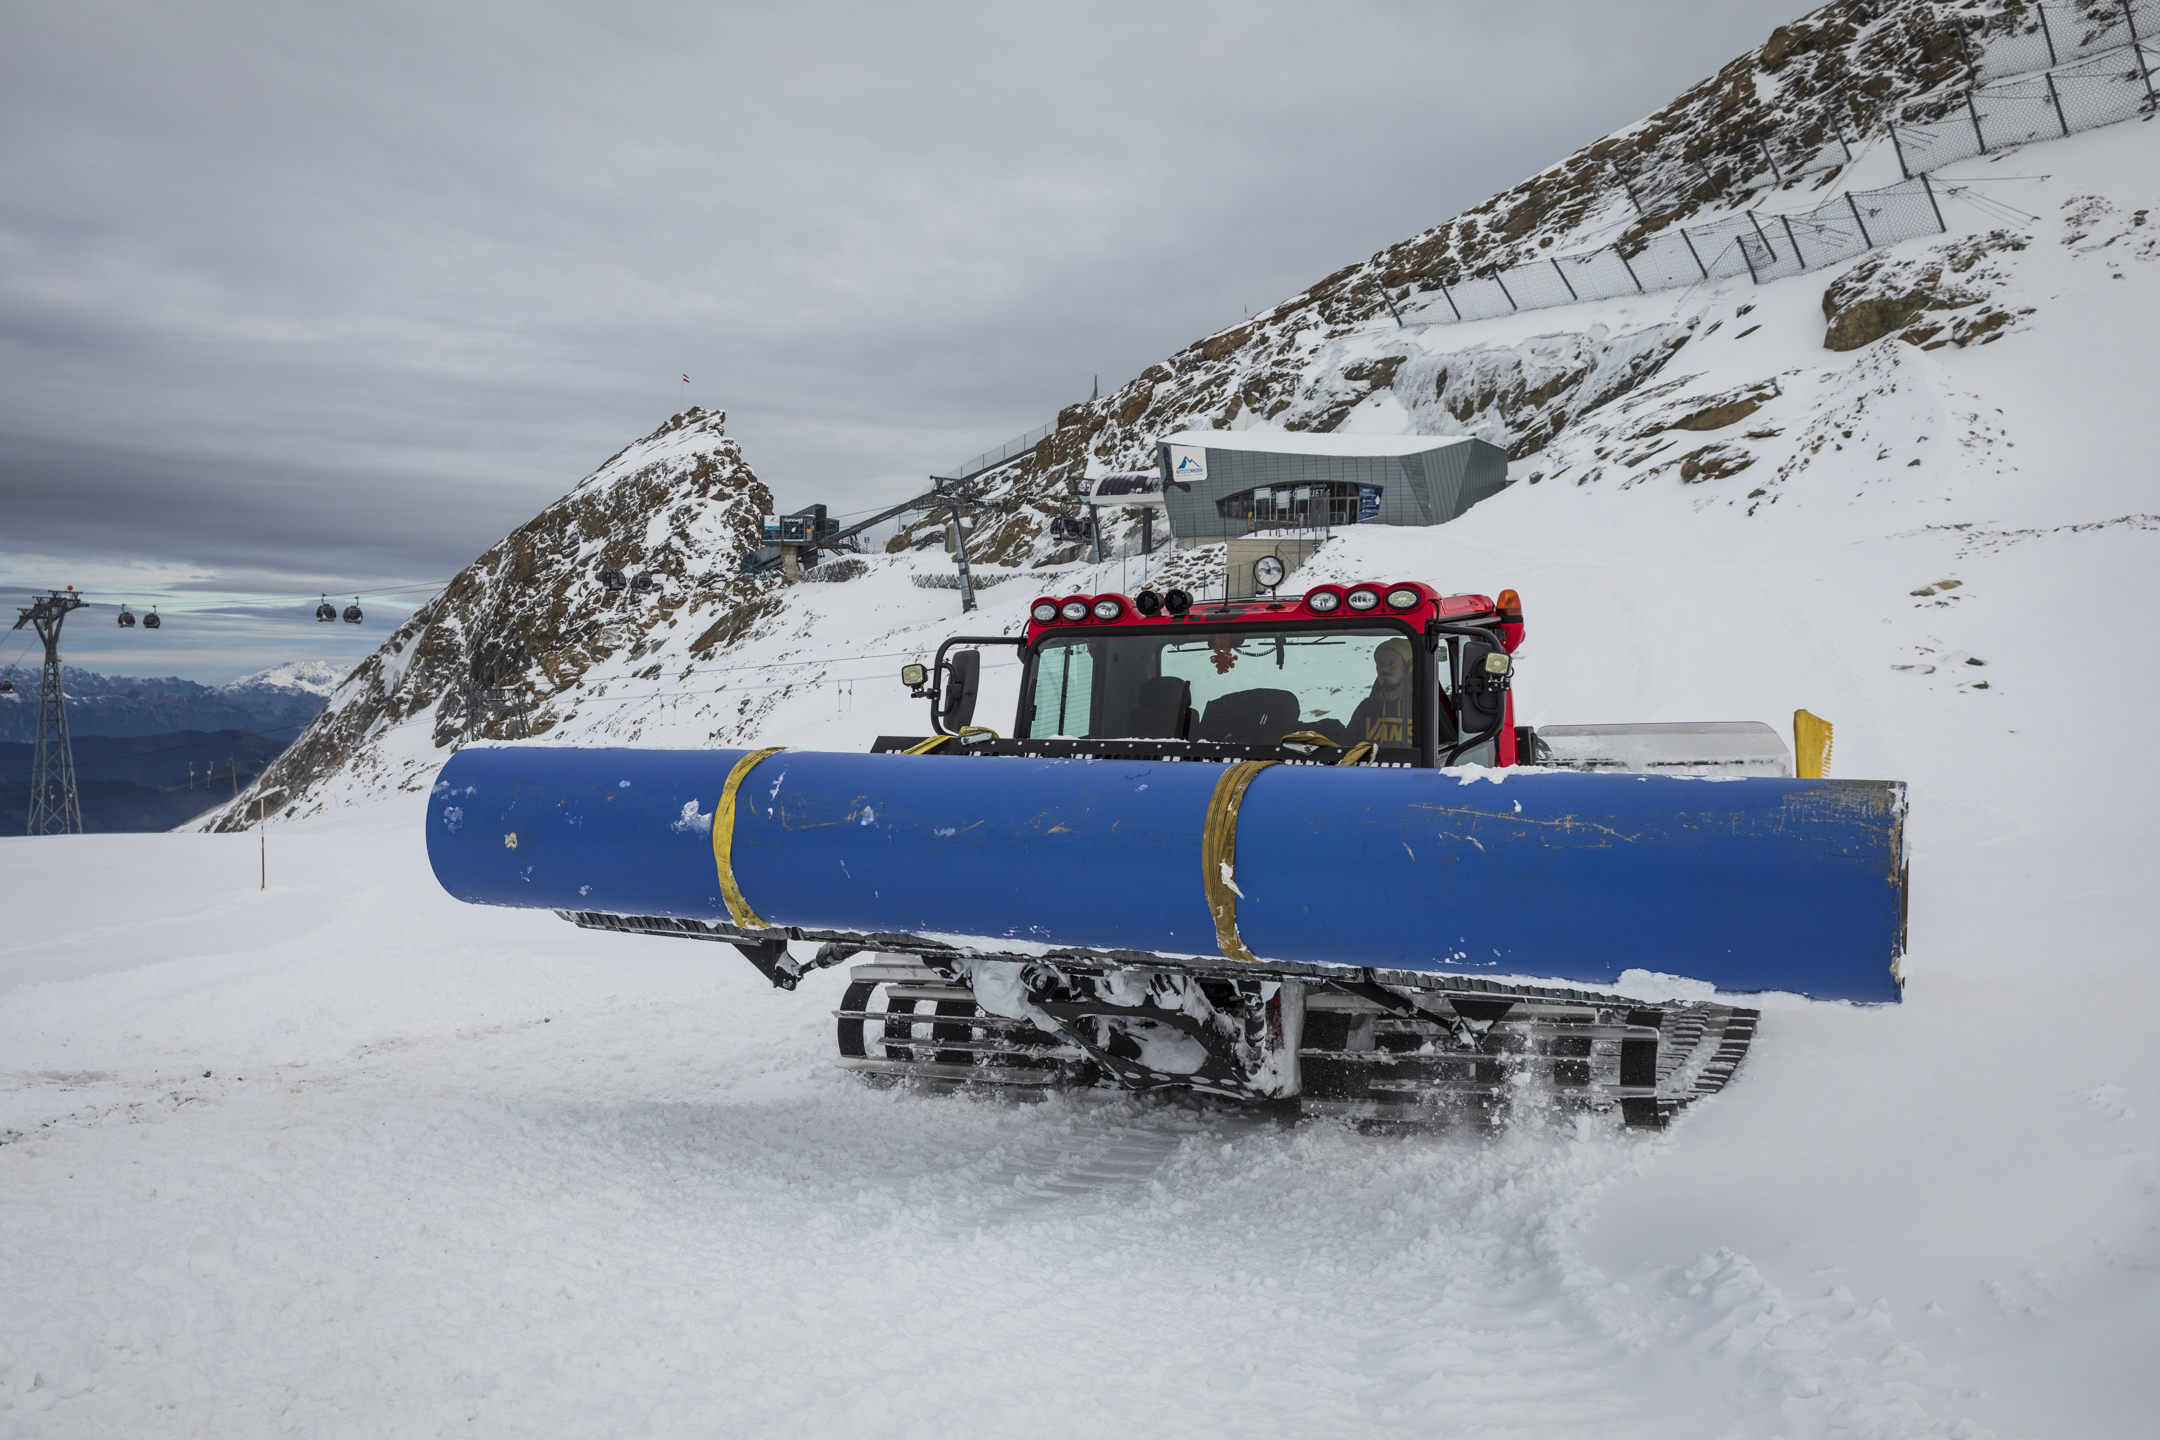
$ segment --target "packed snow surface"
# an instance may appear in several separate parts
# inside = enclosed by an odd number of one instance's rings
[[[1773,1008],[1734,1083],[1662,1136],[1528,1118],[1497,1138],[1275,1125],[1204,1110],[1069,1096],[1034,1105],[868,1089],[829,1064],[839,972],[778,994],[725,947],[581,932],[545,914],[461,907],[431,882],[421,835],[425,782],[441,759],[427,717],[383,731],[381,770],[324,783],[304,817],[257,834],[0,839],[0,1436],[539,1435],[2148,1436],[2160,1401],[2160,1081],[2154,670],[2144,624],[2160,605],[2146,356],[2160,296],[2154,128],[2132,123],[1941,177],[1967,230],[1980,184],[2027,216],[1991,285],[2016,318],[1973,347],[1823,350],[1825,273],[1450,327],[1451,345],[1533,349],[1553,327],[1696,326],[1653,390],[1582,419],[1514,470],[1521,482],[1440,530],[1353,529],[1321,550],[1296,581],[1405,578],[1526,601],[1517,695],[1524,722],[1768,720],[1805,706],[1838,726],[1833,774],[1909,782],[1914,856],[1904,1004]],[[954,593],[911,585],[936,556],[875,557],[859,579],[790,589],[780,610],[707,664],[597,667],[553,743],[848,748],[924,726],[894,675],[949,634],[1014,631],[1037,587],[1000,586],[963,623]],[[1129,589],[1192,554],[1041,574],[1041,594]],[[1715,434],[1650,428],[1745,390],[1760,408]],[[992,651],[979,718],[1005,729],[1017,670]],[[1689,478],[1663,453],[1729,445]]]

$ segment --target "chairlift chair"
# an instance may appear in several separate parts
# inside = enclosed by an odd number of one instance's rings
[[[135,616],[124,601],[116,621],[120,628],[135,628],[137,621]]]
[[[161,628],[161,619],[154,605],[150,612],[141,617],[142,628],[154,630]]]
[[[363,612],[358,602],[360,597],[355,596],[354,603],[344,609],[342,617],[345,623],[357,625],[363,623]]]
[[[315,618],[320,622],[333,622],[337,616],[336,608],[328,601],[325,593],[315,612]]]
[[[0,694],[14,694],[15,688],[11,675],[7,677],[0,677]]]

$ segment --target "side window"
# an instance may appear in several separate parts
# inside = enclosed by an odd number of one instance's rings
[[[1093,688],[1094,660],[1090,647],[1079,643],[1044,648],[1037,658],[1029,738],[1086,737],[1092,733],[1091,703]]]

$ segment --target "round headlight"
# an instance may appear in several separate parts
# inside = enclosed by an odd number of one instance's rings
[[[1119,619],[1124,610],[1123,601],[1116,597],[1105,596],[1097,599],[1093,604],[1092,611],[1096,619],[1103,621],[1113,621]]]
[[[1063,603],[1059,612],[1065,620],[1075,622],[1087,620],[1090,612],[1087,600],[1075,598]]]
[[[1381,604],[1381,596],[1377,591],[1367,588],[1359,588],[1350,591],[1346,597],[1348,605],[1354,610],[1363,612],[1373,610]]]
[[[1315,613],[1326,614],[1331,613],[1340,608],[1342,601],[1341,593],[1331,590],[1320,590],[1308,594],[1305,598],[1306,607]]]
[[[1152,591],[1145,589],[1133,598],[1134,607],[1143,616],[1152,617],[1160,613],[1164,607],[1163,597]]]
[[[1288,573],[1282,559],[1274,555],[1265,555],[1253,561],[1253,575],[1256,585],[1272,590],[1281,584]]]
[[[1406,586],[1400,586],[1387,591],[1386,600],[1389,607],[1398,610],[1406,610],[1414,608],[1421,603],[1422,597],[1418,591]]]
[[[1056,621],[1059,616],[1059,607],[1054,600],[1044,599],[1035,603],[1031,610],[1032,618],[1038,623],[1047,624]]]
[[[1164,593],[1163,600],[1165,610],[1174,617],[1182,616],[1188,612],[1194,603],[1193,596],[1181,588],[1173,587]]]

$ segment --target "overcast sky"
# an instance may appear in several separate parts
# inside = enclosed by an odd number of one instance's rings
[[[219,680],[290,657],[357,658],[435,584],[688,400],[720,408],[782,505],[861,510],[904,498],[925,474],[1030,427],[1186,344],[1448,216],[1660,105],[1798,12],[1778,0],[1480,3],[849,6],[14,2],[0,7],[0,595],[11,608],[30,585],[69,584],[176,613],[154,638],[90,611],[70,623],[68,658],[109,671]],[[305,617],[319,590],[368,596],[368,625],[319,627]]]

